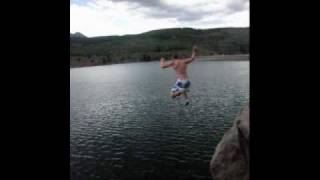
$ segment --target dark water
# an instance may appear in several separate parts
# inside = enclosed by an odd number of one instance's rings
[[[191,82],[191,87],[189,95],[191,102],[189,106],[184,108],[182,99],[173,101],[169,96],[169,90],[174,80],[173,69],[160,70],[158,62],[121,64],[115,65],[70,69],[70,77],[71,95],[70,117],[71,121],[70,126],[70,157],[71,179],[210,179],[209,168],[209,163],[215,147],[227,129],[231,126],[235,116],[243,104],[248,101],[249,91],[249,61],[234,62],[230,61],[226,62],[197,61],[189,66],[189,74]]]

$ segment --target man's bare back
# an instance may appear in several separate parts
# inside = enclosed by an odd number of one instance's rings
[[[176,78],[179,79],[188,79],[187,70],[187,65],[184,60],[178,59],[174,60],[173,61],[173,66],[172,66],[175,71],[176,75]]]

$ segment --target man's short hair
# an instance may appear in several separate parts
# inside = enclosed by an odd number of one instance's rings
[[[176,52],[173,56],[174,59],[178,59],[179,57],[179,56]]]

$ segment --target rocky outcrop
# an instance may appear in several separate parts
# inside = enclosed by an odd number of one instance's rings
[[[225,134],[222,139],[217,146],[214,154],[211,160],[210,165],[210,170],[213,180],[249,180],[249,128],[249,105],[245,105],[241,112],[237,116],[233,125]]]

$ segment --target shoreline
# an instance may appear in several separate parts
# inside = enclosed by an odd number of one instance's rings
[[[236,54],[234,55],[215,55],[199,56],[195,57],[200,61],[250,61],[250,54]],[[133,63],[148,62],[146,61],[126,61],[117,63],[97,64],[93,65],[75,66],[70,64],[70,69],[75,68],[89,67],[98,66],[110,65],[117,64],[124,64]],[[147,61],[150,62],[154,62],[159,60],[150,60],[152,61]]]

